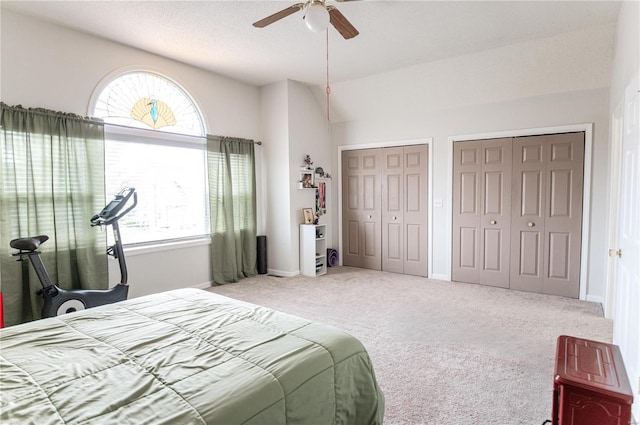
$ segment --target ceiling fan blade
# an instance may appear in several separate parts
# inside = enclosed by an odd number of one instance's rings
[[[303,9],[305,3],[297,3],[271,15],[267,17],[253,23],[253,27],[262,28],[288,16]]]
[[[351,39],[359,34],[358,30],[349,22],[339,10],[332,6],[328,6],[327,9],[329,12],[330,18],[330,22],[342,36],[346,39]]]

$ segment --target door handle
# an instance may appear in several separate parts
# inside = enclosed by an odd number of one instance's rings
[[[609,249],[609,256],[611,257],[618,256],[620,259],[622,255],[622,250],[620,249],[617,250],[613,249]]]
[[[370,215],[368,215],[368,219],[371,219],[373,217]]]
[[[496,220],[492,220],[491,219],[490,224],[493,225],[497,224],[497,221]]]
[[[529,227],[534,227],[535,225],[536,224],[532,222],[528,222],[527,225]]]
[[[395,215],[393,218],[394,221],[398,219],[397,218]]]

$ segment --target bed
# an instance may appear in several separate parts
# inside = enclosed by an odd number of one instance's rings
[[[376,381],[371,361],[363,345],[355,338],[339,330],[300,318],[198,289],[180,289],[20,325],[0,330],[0,423],[8,424],[290,424],[381,424],[383,419],[384,399]]]

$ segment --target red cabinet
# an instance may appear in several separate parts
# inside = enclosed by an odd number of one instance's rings
[[[567,336],[560,336],[557,341],[556,362],[554,376],[554,396],[552,411],[552,425],[629,425],[631,421],[631,408],[633,397],[619,348],[615,345]]]

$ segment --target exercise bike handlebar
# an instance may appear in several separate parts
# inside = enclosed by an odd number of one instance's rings
[[[92,226],[96,226],[109,225],[118,221],[132,210],[137,204],[137,193],[135,192],[135,188],[124,188],[116,195],[114,200],[113,200],[106,206],[103,209],[99,214],[93,216],[90,221]],[[130,206],[123,210],[122,209],[128,202],[133,195],[133,200]]]

